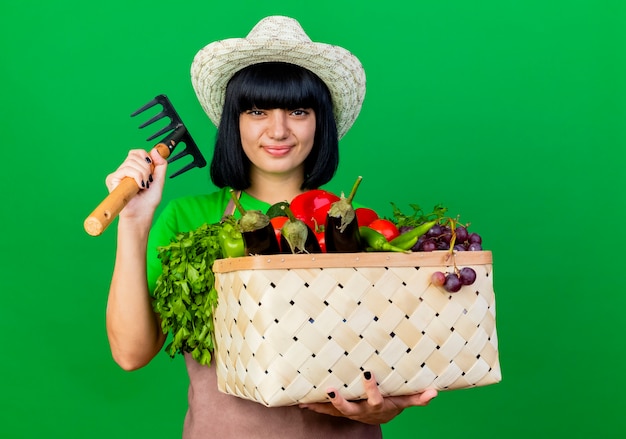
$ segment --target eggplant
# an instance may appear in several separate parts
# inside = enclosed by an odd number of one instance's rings
[[[276,254],[280,253],[279,244],[272,224],[271,224],[269,216],[258,210],[245,210],[234,192],[231,188],[231,195],[237,208],[242,215],[238,222],[243,237],[246,255],[263,255]]]
[[[293,213],[287,205],[280,208],[287,214],[288,219],[282,227],[281,232],[280,246],[283,253],[321,253],[321,248],[313,230],[303,221],[295,217]]]
[[[362,247],[359,226],[356,217],[352,220],[346,223],[342,217],[337,217],[328,215],[326,223],[325,234],[326,251],[329,253],[335,252],[342,253],[350,253],[362,251]]]
[[[281,253],[274,229],[270,222],[266,226],[253,230],[242,232],[242,236],[244,240],[245,250],[245,255],[268,255]]]
[[[352,189],[351,194],[347,198],[342,195],[340,200],[333,203],[328,211],[326,221],[325,234],[326,252],[332,252],[350,253],[363,251],[357,216],[354,208],[352,202],[362,178],[359,176]]]

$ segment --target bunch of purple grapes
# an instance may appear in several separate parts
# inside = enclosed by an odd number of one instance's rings
[[[435,224],[428,232],[420,237],[415,245],[411,250],[427,252],[438,250],[449,250],[452,237],[452,229],[447,225]],[[480,235],[476,233],[469,233],[466,226],[459,225],[455,227],[456,238],[453,248],[456,251],[482,251],[482,239]]]
[[[412,251],[431,252],[437,250],[450,250],[453,235],[451,227],[447,224],[435,224],[428,232],[420,237],[417,242],[411,249]],[[454,293],[459,291],[464,286],[473,284],[476,279],[476,271],[470,267],[464,267],[459,270],[455,269],[453,272],[445,273],[438,271],[434,272],[431,277],[431,281],[433,285],[444,288],[447,292]],[[465,225],[456,225],[454,231],[455,238],[453,248],[456,251],[482,251],[482,237],[477,233],[469,233]],[[413,227],[407,226],[400,229],[401,234],[409,230]]]
[[[464,267],[459,270],[451,273],[444,273],[440,271],[434,272],[431,277],[431,281],[433,285],[443,287],[447,292],[454,293],[459,291],[464,285],[472,285],[476,279],[476,271],[470,267]]]

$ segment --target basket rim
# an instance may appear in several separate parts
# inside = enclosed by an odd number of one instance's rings
[[[416,267],[466,265],[492,264],[492,251],[476,251],[450,252],[446,250],[440,250],[431,252],[414,252],[410,253],[382,252],[334,253],[299,254],[282,254],[253,256],[219,259],[215,261],[212,269],[214,273],[224,273],[241,270],[276,269],[329,268],[362,267]]]

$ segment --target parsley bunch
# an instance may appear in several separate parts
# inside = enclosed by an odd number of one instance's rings
[[[447,211],[447,208],[440,204],[434,206],[433,211],[430,213],[426,214],[420,206],[416,204],[409,204],[413,211],[411,214],[405,214],[395,203],[391,202],[393,211],[391,220],[395,223],[398,228],[403,227],[415,227],[427,222],[434,220],[440,220]]]
[[[217,237],[221,228],[221,224],[205,224],[197,229],[184,233],[179,233],[171,243],[158,249],[162,265],[162,272],[157,281],[152,308],[160,315],[163,334],[172,333],[172,341],[164,348],[170,357],[187,352],[200,364],[209,365],[215,345],[214,338],[213,312],[217,304],[217,292],[214,285],[214,277],[212,266],[215,260],[222,257],[222,251]]]

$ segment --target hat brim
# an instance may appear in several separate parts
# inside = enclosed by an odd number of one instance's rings
[[[213,123],[218,127],[223,107],[226,87],[229,81],[236,72],[251,65],[266,62],[284,62],[294,64],[312,71],[327,85],[330,90],[339,138],[343,137],[353,124],[361,109],[365,93],[365,73],[359,60],[347,50],[337,46],[313,42],[293,42],[280,40],[269,40],[258,43],[252,42],[244,38],[234,38],[214,42],[205,47],[196,54],[191,69],[192,84],[201,105]]]

